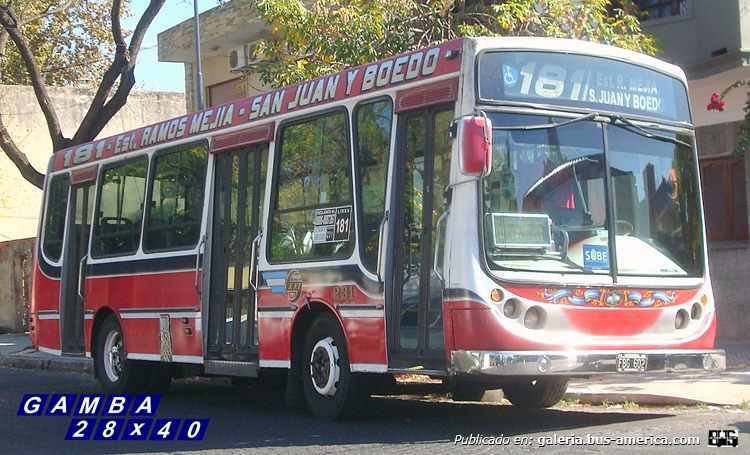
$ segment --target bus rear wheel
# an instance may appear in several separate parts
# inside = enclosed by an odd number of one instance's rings
[[[525,408],[544,408],[553,406],[559,402],[564,396],[567,390],[569,378],[564,376],[552,376],[544,378],[529,379],[507,385],[503,387],[503,395],[515,406]]]
[[[109,315],[104,320],[98,334],[94,356],[94,364],[96,375],[103,389],[108,393],[130,393],[142,391],[146,385],[146,381],[149,376],[144,364],[127,359],[123,341],[123,331],[115,315]]]
[[[366,399],[367,393],[362,378],[350,371],[350,366],[348,352],[343,331],[336,318],[328,313],[322,313],[314,319],[305,337],[302,358],[302,378],[304,394],[309,408],[316,417],[322,420],[329,421],[345,419],[354,416]]]

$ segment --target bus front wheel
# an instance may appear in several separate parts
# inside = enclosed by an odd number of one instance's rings
[[[129,393],[141,391],[144,385],[143,379],[149,377],[142,370],[142,363],[127,359],[123,341],[123,331],[115,315],[109,315],[105,319],[98,333],[94,363],[96,375],[104,390],[108,393]]]
[[[358,375],[351,372],[347,347],[343,331],[336,318],[328,313],[322,313],[315,318],[306,334],[303,346],[302,367],[303,388],[306,400],[311,411],[317,418],[327,421],[344,419],[354,416],[367,397],[366,388]]]
[[[569,378],[564,376],[552,376],[544,378],[529,379],[519,382],[514,382],[503,387],[503,394],[514,406],[526,408],[542,408],[554,406],[563,398],[567,390]]]
[[[456,382],[451,385],[450,390],[453,402],[481,401],[486,391],[486,387],[482,384],[469,382]]]

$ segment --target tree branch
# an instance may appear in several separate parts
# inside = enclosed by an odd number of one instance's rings
[[[121,0],[114,0],[111,14],[113,38],[117,47],[113,61],[105,73],[87,113],[73,139],[73,143],[83,143],[94,139],[101,131],[110,119],[125,105],[129,92],[135,84],[134,70],[138,53],[146,32],[151,23],[165,2],[165,0],[152,0],[141,17],[131,37],[129,47],[125,43],[120,22],[120,16]],[[119,85],[113,96],[107,101],[110,92],[119,78]]]
[[[3,121],[1,112],[0,115],[0,146],[6,154],[18,169],[23,177],[32,184],[41,189],[43,185],[45,177],[41,172],[36,171],[29,161],[27,156],[17,147],[8,133]]]
[[[67,0],[57,7],[53,7],[53,5],[49,5],[47,9],[41,13],[27,17],[21,18],[19,19],[18,26],[23,26],[40,19],[45,18],[51,16],[55,14],[61,13],[73,6],[75,0]]]
[[[5,5],[0,5],[0,23],[5,29],[16,46],[28,71],[37,100],[46,121],[54,149],[59,149],[63,148],[69,144],[69,140],[63,136],[58,119],[53,107],[44,83],[43,78],[33,54],[25,38],[18,27],[18,21],[12,6],[12,2]]]

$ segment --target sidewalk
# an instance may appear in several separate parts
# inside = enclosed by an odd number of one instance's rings
[[[38,369],[67,372],[75,372],[93,374],[93,360],[90,358],[63,357],[35,351],[28,335],[29,334],[0,334],[0,366],[25,369]]]
[[[633,403],[641,405],[692,405],[701,404],[723,406],[750,406],[750,342],[717,342],[715,347],[726,350],[727,368],[725,372],[686,375],[663,373],[594,376],[586,379],[571,379],[566,398],[584,403],[596,404],[609,403]],[[2,334],[0,338],[0,366],[30,369],[38,369],[93,374],[93,361],[89,358],[77,358],[56,356],[35,351],[27,334]]]

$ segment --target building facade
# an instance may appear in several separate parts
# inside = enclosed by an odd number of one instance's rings
[[[720,92],[738,80],[750,79],[750,0],[634,0],[641,10],[649,13],[642,23],[643,30],[660,39],[663,49],[658,57],[682,67],[688,75],[693,118],[696,128],[706,213],[711,273],[719,309],[718,338],[722,340],[750,340],[750,282],[745,275],[750,266],[750,242],[748,234],[748,195],[747,154],[738,157],[732,155],[737,145],[737,133],[745,117],[744,109],[749,98],[743,87],[729,92],[724,112],[706,110],[713,93]],[[252,0],[231,0],[200,15],[201,45],[205,106],[209,107],[266,90],[252,73],[247,52],[248,47],[259,40],[272,38],[270,28],[252,9]],[[193,23],[191,19],[159,34],[159,60],[185,63],[186,107],[188,111],[196,110],[196,88],[194,82],[195,49]]]
[[[209,107],[254,94],[266,91],[266,87],[252,73],[250,66],[253,62],[248,57],[248,47],[257,41],[271,38],[271,28],[259,17],[252,6],[253,0],[231,0],[200,14],[201,60],[204,106]],[[158,35],[158,61],[184,63],[185,71],[186,107],[189,112],[197,110],[197,94],[195,80],[196,57],[193,18],[163,32]]]
[[[738,80],[750,80],[750,0],[639,0],[643,8],[654,13],[642,23],[643,30],[657,37],[661,42],[663,50],[658,57],[682,67],[688,76],[691,102],[698,146],[708,239],[710,268],[718,307],[718,338],[725,340],[750,340],[747,328],[750,324],[750,281],[746,278],[750,267],[750,243],[748,233],[748,153],[738,157],[734,152],[738,147],[738,132],[746,114],[744,110],[748,101],[748,91],[744,88],[733,89],[727,96],[724,111],[708,110],[707,106],[713,93],[720,93]]]

